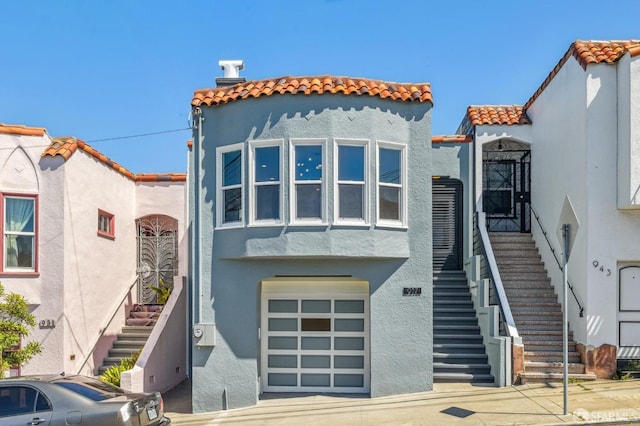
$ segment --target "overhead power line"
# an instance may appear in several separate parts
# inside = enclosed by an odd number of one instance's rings
[[[169,130],[140,134],[124,136],[108,138],[89,140],[84,141],[88,143],[98,142],[118,140],[125,139],[133,138],[150,136],[169,133],[184,131],[193,129],[190,127],[178,129]]]

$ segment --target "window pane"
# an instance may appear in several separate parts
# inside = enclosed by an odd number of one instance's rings
[[[357,369],[364,368],[364,356],[334,356],[334,367],[344,369]]]
[[[301,368],[330,368],[330,356],[326,355],[302,355],[301,360]]]
[[[364,146],[338,146],[338,180],[357,181],[364,181],[364,153],[365,151]]]
[[[13,198],[7,197],[5,207],[5,232],[34,232],[34,218],[35,200],[31,199]]]
[[[301,346],[303,350],[331,350],[331,341],[329,337],[302,337]]]
[[[295,172],[295,180],[321,180],[322,176],[322,145],[297,145],[295,148],[295,159],[296,163]]]
[[[322,387],[326,387],[330,386],[330,374],[301,374],[301,385],[304,386],[314,387],[315,386]]]
[[[236,188],[234,189],[224,190],[224,223],[230,222],[241,221],[241,198],[242,192],[241,188]]]
[[[33,268],[33,254],[34,236],[27,236],[5,235],[6,259],[6,267],[18,267]]]
[[[331,300],[302,300],[302,313],[331,313]]]
[[[222,186],[236,185],[241,183],[241,151],[239,150],[237,151],[227,152],[222,154],[223,162],[223,181]]]
[[[364,313],[364,300],[335,300],[335,313]]]
[[[331,331],[331,319],[327,318],[302,318],[301,323],[302,331]]]
[[[296,207],[297,211],[297,218],[321,218],[321,184],[296,184],[297,197],[296,199],[297,203]]]
[[[268,355],[268,367],[273,368],[297,368],[297,355]]]
[[[401,164],[401,150],[379,148],[379,181],[385,183],[391,183],[400,184],[401,182],[400,174]]]
[[[334,374],[334,387],[364,387],[364,376],[360,374]]]
[[[364,338],[360,337],[334,337],[334,350],[364,350]]]
[[[298,313],[298,300],[268,300],[268,311],[275,313]]]
[[[381,219],[400,220],[400,188],[394,187],[387,187],[381,186],[379,189],[379,205],[380,217]]]
[[[364,319],[335,319],[335,332],[344,331],[364,331]]]
[[[255,176],[256,182],[273,182],[280,181],[280,148],[276,145],[271,147],[255,148]]]
[[[269,386],[297,386],[297,374],[293,373],[268,373],[268,382]]]
[[[268,321],[268,331],[297,331],[298,327],[298,320],[295,318],[270,318]]]
[[[364,185],[355,185],[339,184],[339,218],[351,218],[364,219]]]
[[[280,201],[280,185],[265,185],[256,187],[256,220],[280,219],[279,209]]]
[[[268,340],[268,349],[281,349],[285,350],[290,349],[297,349],[297,337],[275,336],[270,336]]]

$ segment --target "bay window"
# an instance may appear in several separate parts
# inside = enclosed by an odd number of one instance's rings
[[[3,202],[3,272],[36,272],[36,237],[37,225],[36,220],[37,198],[34,196],[26,196],[3,195]]]
[[[368,222],[367,169],[367,141],[349,140],[336,140],[334,159],[336,183],[334,188],[335,194],[335,223],[350,224],[364,224]]]
[[[240,226],[244,225],[244,206],[243,187],[244,181],[243,144],[236,144],[217,148],[217,221],[216,221],[218,227]]]
[[[250,167],[251,193],[251,210],[250,223],[264,225],[282,223],[282,174],[281,159],[282,141],[266,141],[252,142],[250,146]]]
[[[377,224],[384,226],[406,226],[406,204],[407,200],[406,191],[406,146],[398,144],[385,142],[378,142],[377,159],[377,176],[378,196],[377,209],[378,213],[377,218]]]
[[[290,193],[292,223],[322,224],[326,222],[325,213],[325,180],[324,165],[325,157],[324,140],[312,139],[298,140],[291,140],[291,195]]]

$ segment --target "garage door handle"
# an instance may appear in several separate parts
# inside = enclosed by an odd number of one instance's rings
[[[38,418],[33,418],[32,421],[27,423],[27,425],[38,425],[47,421],[46,419]]]

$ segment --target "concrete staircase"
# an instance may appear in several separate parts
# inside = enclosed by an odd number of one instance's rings
[[[524,346],[524,372],[519,375],[520,383],[563,381],[563,344],[562,309],[531,234],[527,233],[497,233],[490,233],[491,243],[501,277],[518,332],[522,338]],[[569,335],[568,358],[569,364],[568,369],[569,377],[582,380],[596,380],[595,374],[585,374],[585,368],[570,331]]]
[[[101,375],[111,366],[120,364],[123,359],[131,356],[141,350],[144,346],[162,310],[162,306],[156,305],[137,305],[131,312],[126,321],[126,325],[122,328],[122,332],[118,334],[107,356],[103,361],[103,365],[99,369],[98,374]]]
[[[493,383],[494,379],[490,372],[487,357],[466,278],[465,273],[460,271],[434,273],[433,302],[433,310],[434,332],[433,342],[434,382],[456,382]]]

